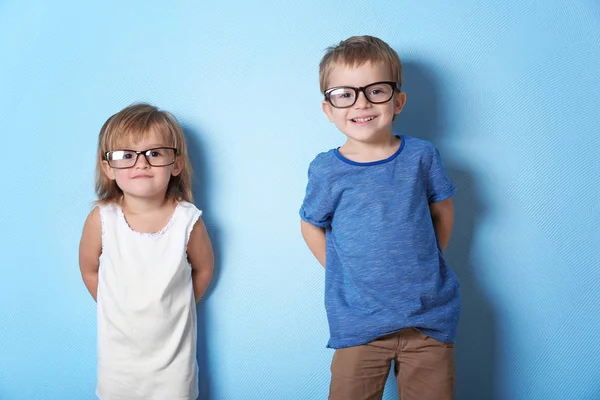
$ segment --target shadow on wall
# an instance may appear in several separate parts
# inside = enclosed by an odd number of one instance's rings
[[[430,141],[439,149],[448,174],[459,189],[453,199],[455,210],[455,223],[452,236],[446,255],[449,264],[459,278],[461,285],[461,313],[456,346],[456,400],[496,400],[497,333],[496,318],[487,296],[477,281],[477,273],[483,266],[473,265],[471,254],[474,235],[480,222],[485,216],[485,209],[481,199],[473,173],[463,167],[465,163],[458,162],[452,153],[452,149],[443,147],[449,138],[442,137],[444,131],[441,120],[442,115],[450,112],[450,110],[442,110],[433,73],[424,65],[408,61],[403,64],[403,89],[407,94],[407,105],[394,123],[394,131]],[[393,391],[390,386],[396,385],[391,378],[386,394]]]
[[[202,218],[205,224],[212,243],[215,256],[215,263],[212,281],[197,308],[197,358],[199,370],[199,400],[211,400],[211,389],[210,362],[209,358],[206,323],[207,317],[205,303],[212,293],[219,279],[221,268],[221,243],[220,232],[214,222],[214,207],[209,204],[207,194],[211,189],[211,183],[207,171],[208,167],[206,149],[202,141],[202,133],[188,126],[183,126],[188,146],[188,152],[193,171],[193,193],[195,205],[203,211]]]

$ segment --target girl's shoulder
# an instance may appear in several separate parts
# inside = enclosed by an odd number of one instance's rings
[[[108,219],[113,218],[118,218],[122,212],[121,207],[117,202],[108,202],[104,203],[97,203],[95,207],[92,211],[92,213],[96,212],[99,219],[103,222]]]
[[[178,201],[177,207],[185,213],[191,216],[192,217],[201,216],[202,214],[202,210],[198,209],[193,203],[188,202],[184,200],[179,200],[181,201]]]
[[[96,210],[100,213],[107,211],[116,211],[120,209],[120,205],[117,202],[113,201],[109,201],[111,202],[98,202],[96,203],[93,211]]]
[[[179,200],[177,203],[177,205],[178,207],[187,208],[193,209],[197,207],[194,204],[184,200]]]

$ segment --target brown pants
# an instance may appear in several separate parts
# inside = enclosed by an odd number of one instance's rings
[[[381,400],[385,384],[389,373],[391,361],[395,362],[394,372],[397,380],[399,399],[404,400],[452,400],[454,396],[454,345],[435,340],[415,329],[409,328],[396,333],[379,338],[365,345],[343,348],[335,351],[331,367],[332,377],[330,387],[329,400]]]

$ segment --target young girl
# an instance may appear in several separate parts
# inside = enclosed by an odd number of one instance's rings
[[[172,115],[147,104],[139,104],[130,106],[110,117],[100,131],[96,171],[97,205],[88,216],[84,226],[80,246],[80,268],[84,283],[97,304],[98,342],[98,373],[97,396],[103,400],[185,400],[196,399],[198,395],[196,351],[196,305],[210,282],[213,270],[213,249],[199,211],[192,203],[191,168],[182,129]]]

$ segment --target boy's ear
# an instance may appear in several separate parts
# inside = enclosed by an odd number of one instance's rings
[[[180,158],[176,158],[176,160],[174,164],[173,163],[172,176],[176,176],[180,174],[182,172],[183,166],[183,160]]]
[[[328,118],[330,122],[334,122],[333,116],[333,112],[332,107],[326,100],[323,100],[322,103],[322,109]]]
[[[396,115],[400,113],[406,103],[407,97],[405,92],[397,92],[395,96],[394,112]]]
[[[114,171],[109,165],[107,161],[102,161],[102,166],[104,174],[111,180],[115,180],[115,176]]]

